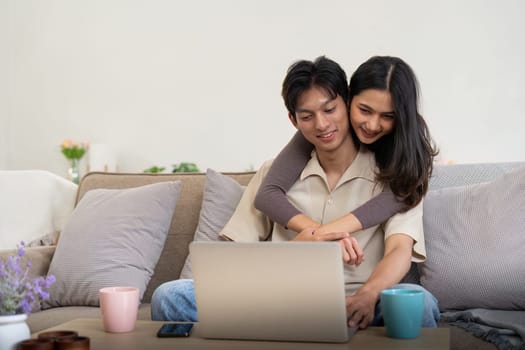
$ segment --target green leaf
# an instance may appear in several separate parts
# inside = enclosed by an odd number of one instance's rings
[[[164,171],[165,169],[165,167],[153,166],[149,168],[144,170],[143,172],[146,173],[160,173]]]
[[[183,162],[179,163],[181,164],[177,164],[173,165],[173,168],[172,173],[183,172],[200,172],[200,170],[195,163]]]

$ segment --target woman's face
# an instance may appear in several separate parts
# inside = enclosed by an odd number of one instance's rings
[[[361,143],[366,144],[371,144],[393,131],[395,118],[391,96],[389,92],[385,90],[371,89],[367,89],[354,96],[350,104],[350,123]]]

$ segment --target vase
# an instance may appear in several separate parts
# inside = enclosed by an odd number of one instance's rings
[[[70,159],[69,158],[70,166],[68,170],[68,177],[73,183],[78,184],[79,184],[79,177],[80,179],[79,172],[79,161],[81,160],[74,158]]]
[[[27,314],[19,314],[15,315],[10,315],[0,316],[0,350],[15,350],[19,342],[26,339],[30,338],[30,330],[26,322],[27,318]]]

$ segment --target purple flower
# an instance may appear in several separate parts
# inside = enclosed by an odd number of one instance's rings
[[[23,313],[30,313],[34,307],[38,307],[42,299],[49,299],[48,289],[56,280],[54,276],[38,277],[31,279],[29,276],[29,269],[31,266],[31,262],[27,261],[23,265],[23,258],[25,254],[25,243],[21,242],[17,247],[17,252],[15,256],[10,256],[4,261],[0,261],[0,315],[9,315]]]
[[[22,257],[25,253],[25,249],[24,248],[25,246],[25,242],[23,241],[22,240],[19,246],[17,246],[18,250],[17,251],[17,255],[18,257]]]

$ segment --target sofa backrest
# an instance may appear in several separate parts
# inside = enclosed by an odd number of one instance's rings
[[[155,288],[164,282],[179,278],[180,273],[188,253],[188,247],[193,238],[198,222],[206,176],[204,173],[144,174],[139,173],[135,174],[117,173],[93,172],[86,175],[80,183],[76,199],[77,203],[87,191],[98,188],[117,189],[131,188],[163,181],[182,181],[181,191],[164,247],[158,262],[153,276],[144,295],[143,301],[148,303]],[[248,183],[255,172],[240,172],[238,173],[224,173],[244,185]]]
[[[153,276],[144,295],[144,301],[149,302],[152,294],[156,287],[165,282],[179,278],[183,266],[188,252],[188,247],[193,238],[198,222],[206,176],[204,173],[145,174],[137,173],[130,174],[120,173],[93,172],[86,175],[80,183],[76,199],[77,203],[87,191],[98,188],[119,189],[134,187],[164,181],[182,181],[182,189],[171,224],[163,251],[158,262]],[[446,187],[459,186],[489,181],[519,166],[524,166],[525,162],[515,162],[513,163],[461,164],[449,165],[436,165],[430,182],[429,191]],[[236,180],[243,185],[246,185],[254,174],[254,172],[238,172],[236,173],[223,173]],[[414,263],[404,282],[419,283],[419,275]]]

